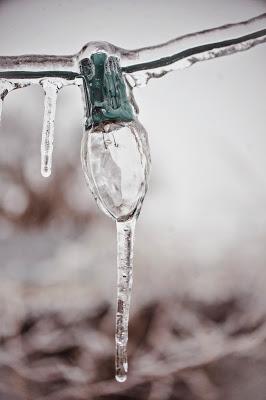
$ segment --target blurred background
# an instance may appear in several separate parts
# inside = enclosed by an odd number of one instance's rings
[[[196,65],[184,71],[170,73],[164,78],[150,81],[148,87],[134,90],[140,109],[140,119],[149,134],[153,166],[150,187],[137,225],[134,278],[129,345],[130,376],[125,384],[114,382],[114,337],[116,282],[116,243],[114,223],[99,211],[85,183],[79,160],[83,115],[80,93],[77,87],[64,88],[59,95],[57,113],[52,177],[45,179],[40,176],[40,147],[43,110],[43,91],[38,86],[12,92],[5,100],[1,129],[0,166],[0,400],[82,400],[86,399],[211,400],[266,400],[266,335],[265,316],[266,294],[266,177],[265,44],[246,52]],[[46,0],[0,0],[0,55],[15,55],[29,53],[70,54],[77,52],[88,40],[105,40],[125,48],[143,47],[165,41],[182,34],[250,18],[266,11],[266,2],[261,0],[182,0],[146,1]]]

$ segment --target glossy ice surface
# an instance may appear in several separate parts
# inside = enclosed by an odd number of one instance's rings
[[[147,189],[147,179],[149,167],[149,152],[145,141],[142,136],[145,135],[145,131],[137,121],[129,123],[110,124],[104,126],[102,132],[99,128],[85,133],[83,140],[82,153],[82,160],[84,172],[92,192],[98,204],[104,212],[116,220],[121,221],[131,218],[134,214],[138,213]]]
[[[137,120],[129,123],[122,122],[118,123],[102,124],[85,131],[82,146],[81,156],[84,173],[91,190],[100,208],[116,221],[117,229],[117,303],[116,326],[116,379],[120,382],[125,381],[128,367],[127,357],[128,326],[130,302],[133,278],[133,252],[135,223],[139,213],[147,189],[150,161],[148,142],[145,130]]]

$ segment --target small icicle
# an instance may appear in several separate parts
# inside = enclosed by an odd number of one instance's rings
[[[44,110],[44,116],[42,133],[41,152],[41,173],[43,177],[49,177],[51,174],[52,161],[52,157],[54,137],[54,124],[56,108],[57,94],[59,90],[62,86],[58,80],[45,79],[41,83],[45,93]]]
[[[1,123],[2,113],[3,103],[6,96],[14,87],[13,86],[9,81],[3,79],[1,80],[0,81],[0,125]]]
[[[3,103],[4,97],[3,99],[3,94],[1,93],[3,93],[1,90],[0,95],[0,125],[2,121],[2,115]]]
[[[127,378],[128,365],[127,358],[128,327],[129,317],[130,302],[133,278],[133,255],[134,235],[136,219],[135,218],[129,221],[116,223],[117,229],[117,303],[116,326],[116,380],[119,382],[124,382]]]

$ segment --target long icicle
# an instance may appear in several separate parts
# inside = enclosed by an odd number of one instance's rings
[[[57,94],[59,90],[62,86],[58,80],[47,80],[42,80],[41,84],[43,88],[45,93],[44,108],[44,116],[42,133],[41,150],[41,172],[42,176],[47,177],[51,176],[52,160],[53,147],[54,137],[54,125],[56,108]]]
[[[133,255],[134,235],[136,219],[135,218],[129,221],[116,223],[117,229],[117,303],[116,326],[116,334],[115,338],[116,342],[116,380],[119,382],[124,382],[127,378],[128,365],[127,358],[128,327],[130,303],[133,278]]]

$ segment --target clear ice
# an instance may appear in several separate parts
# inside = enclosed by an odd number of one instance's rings
[[[115,337],[116,345],[116,380],[119,382],[124,382],[127,377],[128,366],[127,355],[128,329],[130,303],[133,278],[133,257],[134,235],[136,217],[128,221],[116,223],[117,229],[117,301],[116,324],[116,333]]]
[[[62,86],[59,81],[51,80],[43,80],[42,85],[45,93],[44,110],[44,114],[42,134],[41,149],[41,173],[43,177],[48,177],[51,173],[52,163],[52,159],[54,136],[54,129],[56,106],[57,94],[61,86]]]
[[[116,221],[117,231],[117,306],[115,343],[116,341],[116,379],[120,382],[126,381],[127,371],[127,352],[128,330],[129,312],[133,274],[133,250],[135,223],[140,211],[147,189],[150,166],[150,159],[148,143],[146,132],[140,123],[136,120],[129,123],[108,123],[85,131],[82,145],[81,158],[84,172],[91,190],[100,208]]]
[[[116,344],[116,380],[123,383],[126,379],[128,367],[127,356],[128,328],[130,302],[133,276],[133,253],[135,225],[146,193],[150,168],[150,158],[147,134],[137,118],[138,108],[133,95],[133,88],[146,85],[151,78],[159,78],[171,71],[187,68],[199,62],[244,51],[266,42],[266,13],[248,20],[184,35],[158,45],[132,50],[123,49],[106,42],[88,42],[77,54],[63,56],[43,55],[0,56],[0,121],[4,98],[10,91],[38,83],[43,87],[45,94],[41,152],[41,174],[46,177],[51,174],[56,104],[58,90],[67,85],[76,85],[82,88],[85,113],[85,130],[82,142],[81,157],[82,165],[87,182],[100,208],[116,222],[117,232],[117,304],[115,340]],[[103,63],[106,58],[110,60],[103,67]],[[99,73],[95,74],[95,65]]]

